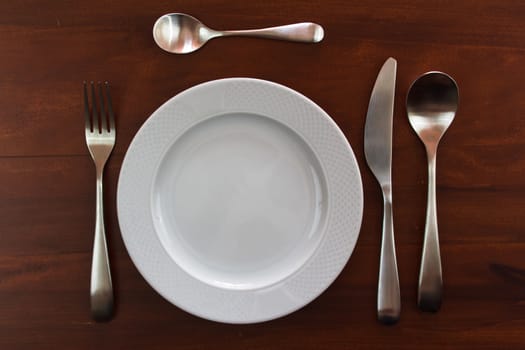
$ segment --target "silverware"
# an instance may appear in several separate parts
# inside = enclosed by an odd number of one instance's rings
[[[393,113],[397,62],[392,58],[388,58],[379,73],[372,92],[365,124],[364,147],[365,155],[368,165],[375,176],[382,190],[384,207],[383,228],[381,250],[377,306],[378,320],[383,323],[390,324],[397,322],[400,316],[400,297],[398,273],[396,258],[393,226],[391,173]]]
[[[459,103],[459,96],[457,84],[451,77],[444,73],[438,72],[429,72],[419,77],[411,86],[407,98],[407,110],[409,122],[425,146],[428,160],[428,189],[426,221],[421,265],[419,278],[418,299],[418,305],[424,311],[438,311],[441,305],[442,297],[442,274],[438,232],[436,198],[436,154],[439,141],[452,122]]]
[[[98,89],[93,82],[90,83],[91,97],[91,107],[89,102],[87,82],[84,82],[85,126],[86,143],[96,168],[96,220],[92,262],[90,294],[91,298],[91,312],[94,319],[100,321],[110,319],[113,313],[113,292],[105,233],[103,211],[103,172],[105,164],[114,146],[116,137],[115,124],[108,82],[98,84]],[[96,98],[96,89],[99,93]]]
[[[164,50],[172,53],[183,54],[195,51],[201,47],[209,40],[217,37],[226,36],[249,36],[273,39],[312,43],[320,42],[324,36],[324,30],[320,25],[308,22],[261,29],[247,30],[239,30],[219,31],[211,29],[206,26],[197,19],[189,15],[181,13],[172,13],[161,16],[156,22],[153,28],[153,37],[158,46]]]

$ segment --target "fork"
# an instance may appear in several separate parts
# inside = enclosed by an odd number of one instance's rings
[[[106,239],[105,235],[103,209],[103,173],[104,167],[114,147],[116,134],[114,116],[108,82],[97,84],[97,90],[94,83],[90,82],[91,98],[91,106],[88,97],[88,84],[84,81],[85,134],[87,146],[96,167],[96,218],[90,288],[90,300],[92,317],[97,321],[102,321],[110,319],[113,313],[113,292]],[[96,89],[98,93],[98,99],[96,95]]]

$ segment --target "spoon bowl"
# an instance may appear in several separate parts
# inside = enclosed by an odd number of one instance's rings
[[[154,25],[153,32],[154,39],[158,46],[166,51],[174,53],[190,53],[200,48],[210,39],[218,34],[206,26],[197,19],[189,15],[180,13],[175,13],[162,16],[158,19]]]
[[[195,18],[189,15],[181,13],[172,13],[161,16],[154,25],[153,30],[153,37],[158,46],[164,50],[171,53],[182,54],[190,53],[195,51],[204,45],[207,41],[216,37],[225,36],[251,36],[274,39],[302,42],[316,43],[322,40],[324,36],[324,30],[320,25],[308,22],[261,29],[247,30],[219,31],[211,29]]]
[[[407,110],[409,121],[415,131],[421,139],[423,143],[437,146],[437,144],[452,122],[458,107],[459,99],[458,88],[456,82],[447,74],[440,72],[429,72],[419,77],[410,87],[407,99]]]
[[[442,300],[442,276],[438,229],[436,195],[436,156],[438,143],[452,122],[458,107],[459,99],[458,87],[455,81],[445,73],[437,72],[429,72],[418,78],[411,86],[407,98],[407,111],[409,122],[425,146],[428,160],[428,187],[427,210],[422,257],[419,277],[418,298],[418,306],[424,311],[435,312],[439,310]]]

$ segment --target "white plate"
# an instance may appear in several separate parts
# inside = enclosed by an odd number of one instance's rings
[[[135,136],[124,159],[119,179],[117,204],[119,221],[124,242],[135,265],[151,286],[169,301],[190,313],[211,320],[230,323],[249,323],[270,320],[290,313],[312,301],[332,283],[344,267],[354,248],[361,224],[363,205],[362,183],[356,159],[344,135],[330,117],[312,101],[289,88],[267,81],[243,78],[232,78],[208,82],[189,89],[172,98],[152,114]]]

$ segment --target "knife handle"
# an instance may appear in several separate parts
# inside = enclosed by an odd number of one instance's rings
[[[377,311],[378,319],[381,323],[388,324],[394,324],[399,320],[401,307],[399,281],[396,257],[393,227],[392,204],[390,189],[383,188],[384,206],[383,228],[381,248],[379,279],[378,288]]]

